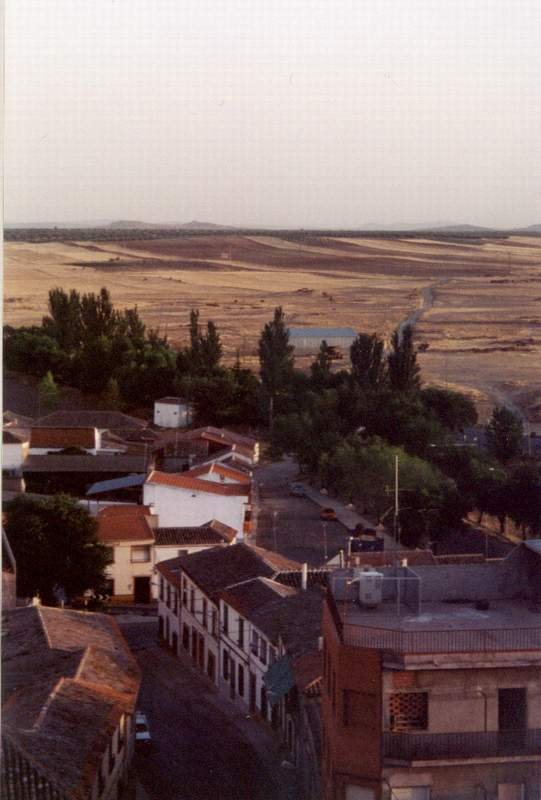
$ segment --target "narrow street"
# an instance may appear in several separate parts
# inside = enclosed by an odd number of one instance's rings
[[[340,549],[347,549],[348,530],[337,521],[328,521],[324,523],[320,520],[320,507],[306,497],[290,496],[289,485],[296,480],[298,468],[295,462],[289,459],[279,462],[262,465],[255,470],[254,477],[259,486],[259,507],[256,544],[267,549],[274,550],[287,557],[301,562],[305,562],[314,567],[321,566],[327,559],[336,555]]]
[[[120,627],[139,663],[143,676],[138,708],[147,714],[153,744],[149,753],[136,753],[135,768],[137,778],[150,800],[295,800],[291,784],[294,780],[293,770],[280,767],[283,759],[275,740],[257,721],[248,718],[225,699],[200,674],[157,643],[157,618],[130,623],[121,622]]]

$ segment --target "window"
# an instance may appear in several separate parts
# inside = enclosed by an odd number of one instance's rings
[[[390,695],[389,703],[390,719],[390,727],[391,731],[399,732],[404,731],[427,730],[428,726],[428,692],[401,692]]]
[[[522,687],[518,688],[509,688],[499,689],[498,694],[498,722],[500,731],[518,731],[527,729],[527,699],[526,688]]]
[[[259,635],[254,629],[252,632],[251,650],[252,654],[258,656],[259,650]]]
[[[344,704],[343,713],[345,726],[357,727],[361,727],[368,731],[377,731],[379,721],[377,696],[363,692],[359,692],[351,690],[344,690],[343,695]]]
[[[525,789],[524,784],[499,783],[498,786],[498,794],[497,796],[498,800],[524,800],[525,796]]]
[[[244,619],[243,619],[239,617],[238,624],[238,643],[239,647],[244,648]]]
[[[269,646],[269,664],[271,664],[275,663],[276,659],[276,649],[273,647]]]
[[[261,637],[260,648],[260,659],[263,664],[267,664],[267,641],[262,638]]]
[[[345,796],[345,800],[374,800],[375,796],[374,790],[353,785],[349,784],[346,787]]]
[[[190,645],[190,633],[188,625],[187,626],[184,622],[182,632],[182,644],[185,650],[189,651]]]
[[[108,559],[108,563],[110,564],[114,564],[115,562],[115,548],[113,547],[105,547]]]
[[[173,590],[173,611],[175,615],[178,615],[178,594],[176,590]]]
[[[202,606],[202,624],[205,629],[207,628],[208,603],[206,599],[203,599]]]
[[[182,580],[182,602],[183,606],[187,607],[187,582],[185,577],[183,577]]]
[[[162,602],[164,599],[164,580],[163,576],[160,576],[159,587],[159,598]]]
[[[166,604],[168,608],[171,608],[171,588],[169,582],[166,587]]]
[[[217,636],[217,612],[215,608],[213,608],[211,614],[211,630],[212,636],[216,638]]]
[[[150,562],[151,558],[151,550],[150,546],[131,546],[131,563],[143,563]]]
[[[243,697],[244,695],[244,668],[239,663],[238,668],[238,692],[239,696]]]
[[[392,792],[393,800],[418,800],[430,800],[430,787],[411,787],[403,788],[393,787]]]
[[[179,549],[177,552],[177,557],[181,557],[189,554],[189,551],[186,549]]]
[[[190,612],[193,616],[195,613],[195,591],[193,587],[191,587],[190,590]]]
[[[223,679],[228,681],[229,677],[229,655],[227,651],[223,651],[222,671]]]
[[[225,635],[229,635],[229,607],[225,604],[224,603],[223,610],[223,631]]]

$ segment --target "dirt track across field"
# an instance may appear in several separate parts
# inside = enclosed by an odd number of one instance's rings
[[[5,245],[4,323],[16,325],[39,323],[47,310],[47,292],[55,286],[93,292],[106,285],[118,307],[137,305],[147,325],[166,333],[174,345],[187,340],[189,309],[199,307],[203,323],[210,318],[218,324],[228,359],[239,349],[243,363],[255,367],[259,332],[278,304],[284,308],[289,325],[344,326],[389,337],[395,327],[409,318],[415,325],[417,343],[429,348],[419,355],[424,379],[471,393],[485,417],[493,403],[507,402],[526,412],[532,422],[541,422],[541,237],[523,237],[463,239],[305,237],[301,242],[271,236],[199,235],[168,239],[31,243],[11,241]]]

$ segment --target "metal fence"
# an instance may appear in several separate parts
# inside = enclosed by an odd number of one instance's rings
[[[446,733],[396,733],[384,732],[383,737],[383,755],[386,759],[409,762],[414,761],[476,757],[505,757],[531,755],[541,755],[541,729],[531,729],[529,730],[474,732]]]
[[[391,652],[416,654],[431,653],[457,653],[541,650],[541,627],[529,628],[465,630],[461,629],[433,631],[410,631],[349,625],[342,625],[342,637],[345,645],[362,648],[373,648]]]

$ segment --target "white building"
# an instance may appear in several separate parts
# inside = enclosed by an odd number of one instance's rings
[[[212,520],[203,526],[184,528],[159,527],[159,517],[148,506],[130,505],[113,505],[104,507],[98,514],[98,540],[108,548],[111,560],[106,570],[108,593],[114,602],[131,602],[147,604],[157,597],[157,585],[152,579],[155,565],[161,561],[212,547],[224,547],[236,542],[236,531],[216,520]]]
[[[351,328],[344,328],[334,327],[327,328],[321,327],[291,327],[289,330],[289,338],[290,344],[294,346],[296,355],[311,354],[317,354],[323,341],[328,345],[336,348],[342,351],[345,355],[349,356],[349,349],[358,334]]]
[[[250,580],[259,576],[272,578],[282,570],[288,571],[300,569],[300,565],[269,551],[241,543],[225,548],[215,548],[162,562],[157,565],[156,570],[159,587],[159,616],[160,634],[177,655],[181,647],[218,687],[221,683],[224,668],[220,648],[220,592],[231,584]]]
[[[165,397],[155,401],[154,408],[154,425],[164,428],[182,428],[187,426],[191,423],[192,415],[192,405],[182,398],[178,397]]]
[[[237,533],[243,535],[250,520],[251,508],[250,501],[251,493],[250,478],[242,473],[217,465],[209,465],[204,468],[178,473],[167,473],[152,471],[148,477],[143,488],[143,503],[153,508],[160,518],[160,527],[190,527],[204,525],[208,520],[215,519],[234,529]]]
[[[249,546],[242,543],[224,550],[213,550],[160,563],[157,567],[159,586],[159,617],[160,635],[177,655],[185,654],[212,680],[222,693],[242,709],[284,730],[293,750],[295,737],[288,734],[290,718],[285,701],[286,685],[282,693],[270,698],[269,684],[274,691],[276,682],[268,679],[269,669],[282,672],[284,665],[281,660],[317,650],[321,627],[323,591],[319,590],[303,591],[301,587],[301,565],[271,552]]]
[[[9,430],[3,429],[2,456],[2,470],[4,475],[18,476],[22,474],[22,467],[28,455],[29,449],[29,442],[27,438],[18,435]]]

